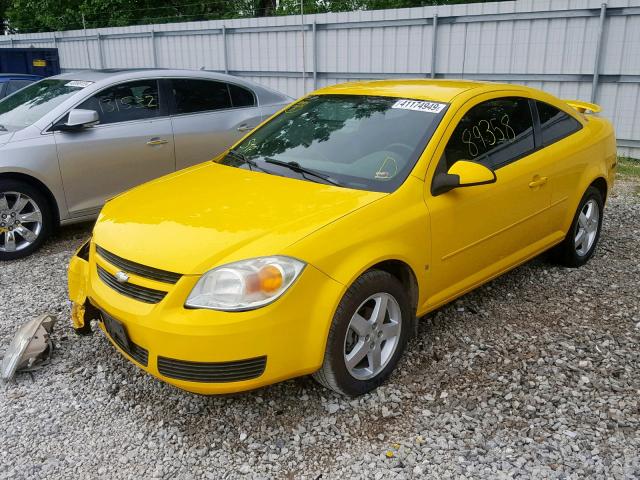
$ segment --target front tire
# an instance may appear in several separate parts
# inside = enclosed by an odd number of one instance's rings
[[[12,260],[26,257],[40,248],[51,232],[53,225],[51,209],[44,195],[36,188],[26,182],[10,179],[0,179],[0,261]]]
[[[375,389],[387,379],[395,368],[406,346],[414,321],[409,298],[405,288],[399,280],[387,272],[378,270],[370,270],[357,279],[344,295],[336,311],[329,332],[323,365],[313,376],[321,385],[347,396],[357,396]]]
[[[602,223],[604,206],[604,200],[600,191],[591,185],[582,197],[570,228],[563,242],[555,248],[554,254],[555,260],[559,263],[568,267],[579,267],[585,264],[593,255],[597,245],[600,235]]]

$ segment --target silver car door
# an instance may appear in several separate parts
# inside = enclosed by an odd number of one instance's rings
[[[246,88],[218,81],[181,78],[171,80],[172,85],[169,90],[173,93],[172,119],[176,156],[176,168],[180,169],[212,159],[256,126],[261,121],[261,114],[253,93]]]
[[[94,95],[75,108],[94,110],[99,114],[100,122],[97,126],[75,131],[56,131],[55,136],[59,161],[69,212],[72,217],[88,215],[97,212],[107,199],[125,190],[176,170],[172,125],[158,89],[158,81],[154,79],[132,81],[111,86]]]

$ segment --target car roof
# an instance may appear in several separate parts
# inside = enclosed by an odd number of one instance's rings
[[[318,90],[313,93],[324,94],[345,94],[360,95],[383,96],[443,102],[450,102],[457,96],[462,93],[477,89],[483,89],[488,91],[500,89],[517,90],[526,91],[526,87],[482,81],[433,79],[400,79],[396,80],[381,80],[354,82],[347,83],[326,87]]]
[[[185,78],[214,80],[236,84],[252,90],[258,99],[258,106],[276,106],[281,107],[292,102],[293,98],[270,88],[243,78],[216,72],[201,70],[173,69],[163,69],[149,68],[140,69],[77,70],[50,77],[44,80],[79,81],[92,82],[79,90],[47,114],[34,123],[35,127],[42,129],[47,128],[50,123],[69,109],[79,104],[81,100],[88,98],[103,89],[124,82],[148,79],[167,78]]]
[[[205,70],[171,69],[147,68],[139,69],[118,69],[84,70],[71,71],[49,78],[56,79],[94,82],[95,86],[100,88],[119,82],[149,78],[178,78],[183,77],[196,79],[200,78],[238,84],[250,88],[260,95],[261,105],[273,104],[294,101],[289,96],[265,86],[236,76]]]
[[[182,77],[218,79],[222,81],[228,81],[240,83],[251,83],[241,78],[221,73],[204,70],[172,69],[152,68],[139,68],[135,69],[112,69],[90,70],[80,70],[68,72],[50,78],[58,79],[79,80],[98,82],[106,79],[110,82],[122,80],[145,78]]]

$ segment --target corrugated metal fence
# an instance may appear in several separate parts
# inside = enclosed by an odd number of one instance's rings
[[[546,90],[561,97],[593,100],[603,105],[603,114],[615,122],[620,153],[640,158],[640,0],[532,0],[311,15],[180,23],[14,35],[0,38],[0,47],[59,47],[62,69],[162,67],[217,70],[248,78],[295,96],[325,85],[357,79],[417,77],[484,79],[526,84]]]

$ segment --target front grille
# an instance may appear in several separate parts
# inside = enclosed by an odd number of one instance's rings
[[[175,284],[183,276],[180,274],[142,265],[122,258],[106,250],[99,246],[96,246],[96,252],[104,259],[113,265],[126,272],[135,274],[142,277],[166,283]]]
[[[140,286],[129,283],[119,283],[114,276],[99,266],[97,266],[97,272],[99,277],[102,281],[113,289],[121,294],[145,303],[155,304],[161,301],[166,296],[167,292],[161,291]]]
[[[129,338],[128,340],[129,344],[129,348],[126,347],[117,337],[109,335],[109,338],[115,343],[126,353],[135,360],[142,365],[146,367],[148,363],[148,350],[136,344]],[[104,316],[108,315],[103,312],[100,313]]]
[[[237,361],[211,363],[195,362],[179,360],[163,357],[158,357],[158,371],[164,376],[176,379],[196,382],[219,383],[247,380],[259,377],[263,374],[266,367],[267,356]]]

